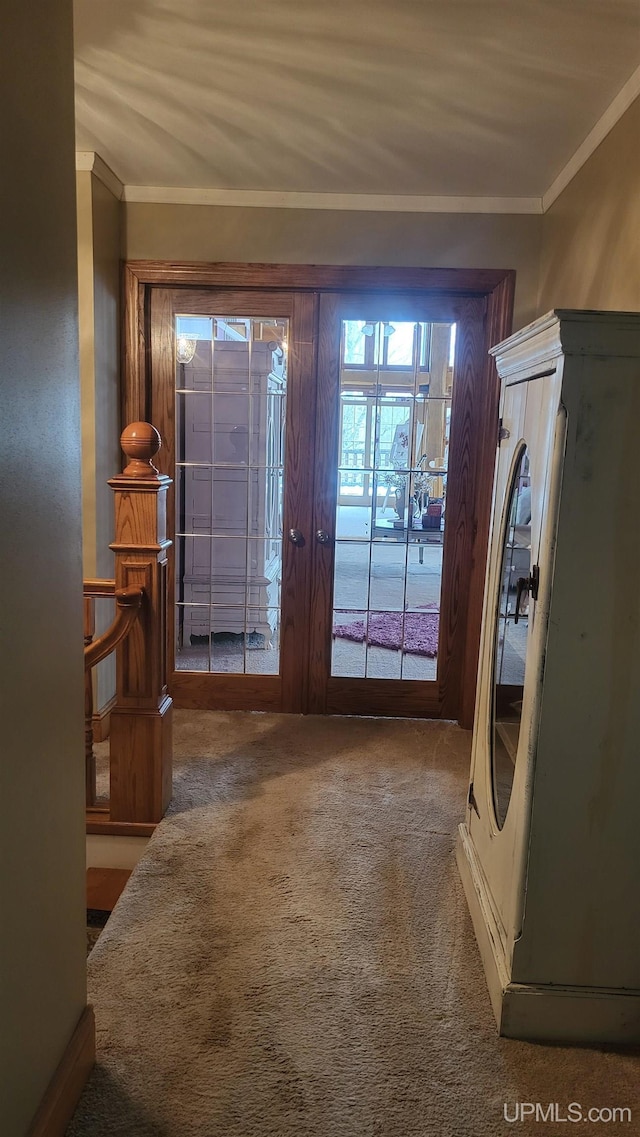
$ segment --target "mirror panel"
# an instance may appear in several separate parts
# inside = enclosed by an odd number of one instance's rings
[[[492,732],[492,779],[494,810],[498,828],[503,829],[511,797],[520,734],[529,620],[529,594],[527,585],[531,574],[531,494],[529,454],[523,445],[516,460],[508,497],[501,561],[495,633]]]

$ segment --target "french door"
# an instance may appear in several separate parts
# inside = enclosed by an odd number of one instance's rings
[[[312,409],[314,400],[316,299],[307,294],[154,289],[151,298],[152,351],[151,370],[151,418],[163,437],[159,466],[174,479],[168,502],[168,528],[173,544],[169,577],[169,655],[170,691],[177,706],[241,709],[306,711],[308,699],[308,620],[311,592],[311,536],[309,526],[313,505]]]
[[[173,480],[167,516],[171,540],[169,636],[170,691],[177,706],[310,712],[450,717],[469,722],[473,709],[483,568],[477,561],[490,494],[490,467],[483,470],[483,453],[494,454],[495,400],[487,388],[485,302],[482,297],[411,292],[155,287],[149,288],[146,414],[164,438],[158,464]]]
[[[317,387],[309,699],[309,709],[317,712],[461,717],[478,485],[475,460],[476,424],[481,412],[483,306],[475,298],[345,293],[320,297]]]

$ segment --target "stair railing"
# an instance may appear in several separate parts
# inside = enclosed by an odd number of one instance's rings
[[[84,622],[85,711],[85,749],[86,805],[94,808],[96,804],[96,765],[93,744],[93,699],[92,668],[107,657],[127,635],[138,615],[143,600],[143,590],[136,588],[115,589],[115,580],[83,580]],[[115,619],[107,631],[95,640],[95,598],[114,598],[116,606]]]
[[[167,551],[171,543],[166,537],[166,493],[172,479],[158,473],[152,461],[161,444],[160,435],[150,423],[133,423],[123,431],[120,444],[128,459],[124,472],[108,481],[115,494],[115,541],[109,546],[115,552],[115,579],[84,581],[85,697],[85,741],[87,832],[126,835],[149,835],[164,813],[171,798],[172,764],[172,701],[167,691],[166,657]],[[116,649],[116,698],[110,713],[109,807],[96,803],[96,772],[93,745],[91,668]],[[116,616],[110,628],[95,641],[94,600],[107,597],[116,599]]]

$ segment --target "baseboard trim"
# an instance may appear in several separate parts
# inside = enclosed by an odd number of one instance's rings
[[[115,694],[106,704],[92,715],[92,731],[94,743],[100,743],[108,739],[110,732],[110,718],[112,709],[116,706],[117,698]]]
[[[456,846],[456,859],[482,961],[492,1007],[500,1035],[523,1040],[548,1042],[632,1045],[640,1042],[640,991],[604,988],[512,982],[499,926],[495,917],[485,879],[466,826],[460,824]]]
[[[63,1137],[68,1126],[95,1061],[95,1022],[93,1008],[88,1005],[82,1014],[60,1062],[50,1082],[29,1130],[28,1137]]]
[[[143,822],[111,821],[108,809],[101,809],[89,807],[86,811],[86,834],[96,835],[117,836],[150,837],[157,826],[158,822]]]

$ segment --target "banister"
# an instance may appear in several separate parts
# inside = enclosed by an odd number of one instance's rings
[[[172,787],[172,703],[167,684],[167,552],[172,543],[166,535],[166,498],[171,479],[158,471],[152,462],[162,443],[158,431],[149,423],[131,423],[122,433],[121,444],[127,460],[124,471],[108,480],[115,496],[114,540],[109,547],[115,555],[114,580],[91,579],[84,582],[85,696],[85,746],[87,829],[89,833],[149,835],[170,803]],[[116,648],[116,691],[108,716],[109,752],[109,805],[96,804],[96,763],[93,748],[91,667]],[[117,620],[99,640],[92,642],[95,626],[94,606],[97,598],[116,598]]]
[[[144,590],[134,586],[116,589],[114,584],[114,592],[90,593],[90,595],[114,595],[116,603],[116,617],[109,629],[100,637],[85,647],[84,651],[85,669],[90,669],[110,654],[127,635],[137,618],[142,602]],[[102,584],[111,583],[103,581],[90,583]]]
[[[115,580],[111,579],[85,579],[83,582],[83,596],[86,598],[110,598],[114,596],[115,592]]]

